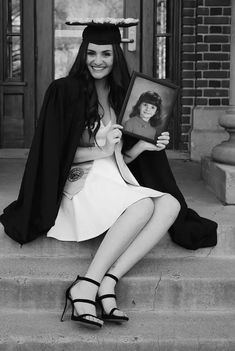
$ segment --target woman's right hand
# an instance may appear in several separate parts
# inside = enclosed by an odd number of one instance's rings
[[[120,142],[122,135],[122,131],[120,131],[124,128],[121,125],[117,124],[113,124],[107,134],[106,138],[106,142],[103,148],[103,149],[108,155],[112,155],[114,151],[115,145]]]
[[[170,138],[169,133],[170,132],[162,132],[160,136],[158,138],[156,144],[154,144],[147,142],[143,140],[139,140],[139,147],[141,151],[141,152],[146,151],[159,151],[164,150],[169,143]]]

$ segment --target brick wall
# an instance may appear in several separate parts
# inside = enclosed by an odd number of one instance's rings
[[[195,106],[210,106],[212,107],[229,105],[229,89],[230,47],[231,0],[183,0],[183,7],[182,11],[183,15],[182,26],[182,95],[181,100],[182,106],[181,135],[180,150],[189,150],[189,134],[192,124],[192,111]]]

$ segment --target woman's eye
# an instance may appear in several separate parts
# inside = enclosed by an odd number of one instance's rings
[[[92,56],[96,55],[95,54],[94,52],[87,52],[87,55]]]
[[[111,55],[111,53],[104,53],[104,57],[110,57]]]

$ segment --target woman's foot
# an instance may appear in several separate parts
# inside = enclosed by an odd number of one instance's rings
[[[115,309],[112,313],[112,316],[123,317],[123,320],[128,320],[128,318],[127,314],[122,311],[118,309],[116,309],[117,307],[116,301],[115,297],[106,297],[102,299],[100,299],[100,303],[102,304],[103,310],[103,314],[108,315],[109,315],[112,310]],[[115,295],[115,287],[116,283],[115,279],[111,279],[111,277],[105,275],[102,281],[98,290],[98,297],[100,297],[104,296],[108,294]]]
[[[90,282],[85,280],[79,280],[70,290],[70,296],[72,300],[79,299],[85,299],[90,300],[95,302],[96,298],[98,287]],[[103,321],[98,318],[94,317],[97,316],[96,311],[96,307],[90,303],[82,302],[75,302],[74,305],[75,308],[74,313],[75,316],[80,316],[84,314],[90,314],[94,316],[84,316],[84,318],[91,321],[96,322],[102,325],[103,325]]]

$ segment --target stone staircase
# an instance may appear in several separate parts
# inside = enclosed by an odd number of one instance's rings
[[[173,170],[189,205],[201,214],[219,222],[218,245],[214,248],[208,248],[195,251],[186,250],[173,244],[167,234],[158,245],[119,282],[117,292],[119,306],[129,313],[130,321],[122,325],[106,323],[101,330],[91,330],[71,321],[68,314],[65,322],[61,323],[60,318],[64,301],[64,291],[77,274],[83,275],[102,237],[82,243],[65,243],[43,237],[22,247],[5,235],[1,224],[0,226],[0,351],[43,351],[55,350],[62,351],[94,351],[122,351],[126,350],[151,351],[231,350],[235,350],[235,206],[224,207],[204,185],[200,179],[199,165],[188,161],[171,161]],[[24,160],[7,160],[1,159],[0,164],[1,173],[0,178],[0,210],[15,199],[24,164]]]

